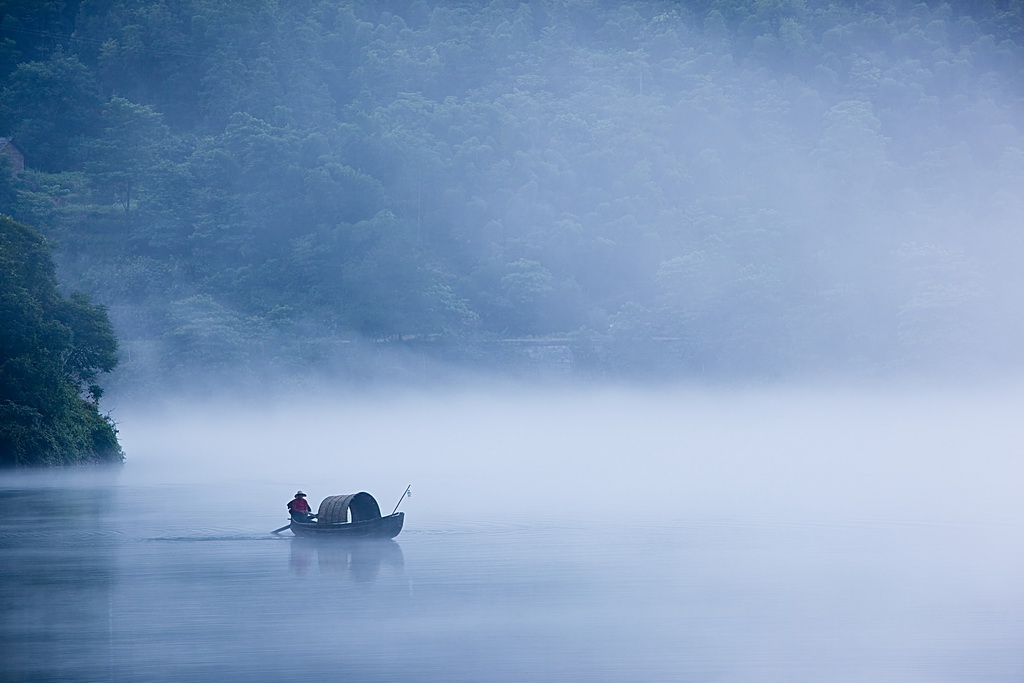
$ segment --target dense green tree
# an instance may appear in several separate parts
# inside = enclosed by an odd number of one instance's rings
[[[76,164],[72,149],[72,142],[97,132],[102,101],[97,90],[93,73],[74,56],[57,50],[45,61],[21,63],[7,79],[0,94],[0,130],[14,138],[31,166],[45,171],[60,171]]]
[[[0,25],[6,34],[2,41],[6,44],[3,49],[12,59],[5,64],[1,75],[7,76],[16,65],[17,61],[34,61],[45,57],[57,46],[64,45],[74,29],[78,0],[5,0],[0,6]]]
[[[126,214],[130,213],[141,185],[154,174],[157,168],[159,146],[168,138],[168,131],[161,121],[160,115],[147,106],[135,104],[123,98],[115,97],[103,105],[102,112],[102,129],[83,146],[83,168],[89,175],[99,197],[103,200],[116,202]]]
[[[110,372],[117,365],[117,344],[105,308],[91,304],[85,295],[77,292],[66,298],[59,293],[49,246],[38,232],[5,216],[0,216],[0,317],[5,322],[0,329],[0,465],[73,464],[83,462],[121,462],[122,456],[112,421],[100,414],[97,403],[103,391],[96,382],[99,374]]]

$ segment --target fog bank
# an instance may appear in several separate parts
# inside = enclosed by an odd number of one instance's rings
[[[475,520],[527,523],[561,518],[598,523],[609,518],[641,523],[663,520],[843,522],[1018,521],[1024,427],[1019,422],[1024,394],[1014,389],[995,391],[844,390],[653,391],[554,389],[513,393],[453,392],[441,395],[415,393],[362,400],[302,398],[255,407],[226,404],[182,405],[153,412],[134,412],[126,406],[118,414],[128,462],[121,477],[124,483],[142,485],[208,484],[219,507],[237,511],[238,524],[248,516],[265,525],[283,517],[283,505],[297,487],[307,491],[314,505],[328,495],[367,490],[389,511],[407,484],[412,484],[414,497],[403,503],[413,528]]]

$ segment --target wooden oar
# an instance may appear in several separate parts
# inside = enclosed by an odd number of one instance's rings
[[[270,533],[274,534],[278,534],[286,529],[290,528],[290,522],[289,524],[282,527],[271,532]]]

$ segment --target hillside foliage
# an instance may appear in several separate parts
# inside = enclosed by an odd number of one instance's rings
[[[47,242],[38,232],[5,216],[0,216],[0,353],[0,466],[79,464],[83,462],[121,462],[122,455],[112,420],[99,413],[98,402],[103,392],[97,382],[100,374],[111,372],[117,364],[117,342],[104,308],[91,303],[86,295],[76,291],[65,297],[58,290],[54,263]]]
[[[163,377],[209,377],[211,371],[242,367],[257,377],[329,366],[339,343],[357,340],[459,344],[512,339],[569,338],[600,372],[757,377],[826,372],[958,371],[1020,363],[1020,261],[1024,207],[1024,5],[1013,0],[935,1],[714,0],[608,3],[591,0],[349,2],[336,0],[50,0],[4,4],[0,50],[0,129],[24,154],[26,170],[0,176],[0,210],[40,230],[57,245],[62,279],[105,303],[127,351],[126,376],[146,365]]]

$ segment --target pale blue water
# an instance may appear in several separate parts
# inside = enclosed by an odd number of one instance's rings
[[[385,401],[310,401],[254,409],[220,405],[117,416],[129,461],[121,472],[0,473],[0,681],[11,681],[373,681],[823,683],[1020,683],[1024,678],[1024,410],[1024,392],[927,394],[790,392],[684,394],[610,392],[400,397]],[[325,496],[369,490],[388,513],[410,482],[415,496],[402,502],[407,527],[395,541],[344,545],[269,534],[286,522],[285,502],[302,486],[315,506]]]
[[[406,529],[396,540],[349,544],[301,539],[200,510],[194,503],[211,492],[200,487],[132,487],[102,480],[58,485],[19,477],[2,482],[0,664],[4,681],[323,681],[883,681],[1016,682],[1024,679],[1024,534],[1013,525],[884,523],[798,524],[672,519],[617,524],[613,519],[563,524],[557,520],[423,521],[410,511]],[[41,522],[27,525],[17,517],[24,510],[44,511]]]

